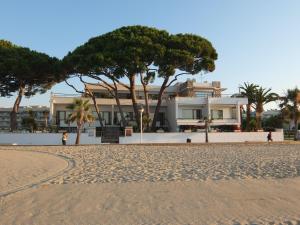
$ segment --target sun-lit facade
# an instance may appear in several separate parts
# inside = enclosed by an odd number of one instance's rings
[[[220,82],[216,81],[210,83],[206,82],[202,83],[196,83],[195,80],[188,80],[185,82],[177,83],[167,88],[163,95],[163,99],[159,115],[156,125],[157,130],[168,132],[191,131],[199,131],[204,128],[206,119],[209,119],[211,129],[220,129],[239,130],[241,122],[240,106],[247,104],[247,98],[233,96],[221,95],[225,89],[221,87]],[[121,118],[116,101],[106,88],[98,85],[88,85],[87,87],[96,97],[97,104],[101,112],[104,126],[121,126]],[[74,98],[84,96],[75,96],[59,94],[52,94],[50,101],[50,114],[52,122],[60,129],[75,129],[76,124],[67,124],[66,119],[70,112],[65,107],[72,103]],[[118,87],[118,93],[123,113],[128,125],[132,126],[136,126],[132,104],[130,96],[129,90],[120,85]],[[156,107],[160,86],[148,85],[150,116],[152,118]],[[145,107],[145,102],[143,88],[141,85],[136,85],[137,102]],[[100,126],[95,110],[93,110],[96,120],[91,124],[85,124],[86,128],[95,128]]]

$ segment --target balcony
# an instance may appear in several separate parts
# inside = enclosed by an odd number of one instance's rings
[[[214,126],[229,125],[239,125],[239,121],[236,117],[232,117],[230,118],[212,118],[210,124],[210,125]]]
[[[182,125],[197,126],[204,126],[205,124],[204,120],[203,119],[199,119],[185,118],[178,118],[177,117],[176,122],[178,126]]]
[[[83,97],[79,95],[61,94],[53,94],[52,93],[50,102],[54,103],[55,104],[72,104],[74,98],[81,98]],[[96,101],[98,105],[116,105],[116,100],[113,98],[96,98]],[[130,99],[120,99],[121,106],[122,105],[126,105],[131,106],[132,104],[132,100]],[[150,106],[156,106],[158,101],[158,100],[149,98],[149,102],[148,100]],[[137,103],[140,104],[145,104],[145,99],[137,99]],[[163,97],[162,106],[166,106],[166,99],[164,98]],[[90,100],[90,104],[93,104],[92,99],[88,98],[85,98],[83,99]]]

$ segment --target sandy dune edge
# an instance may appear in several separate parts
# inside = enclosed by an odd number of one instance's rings
[[[300,178],[272,180],[253,180],[213,181],[199,182],[195,181],[187,182],[161,182],[153,183],[149,182],[118,184],[88,184],[44,185],[36,189],[31,189],[2,198],[0,208],[1,213],[0,224],[279,224],[285,222],[284,224],[300,224]]]

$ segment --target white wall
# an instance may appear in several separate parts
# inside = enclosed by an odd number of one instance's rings
[[[209,142],[215,143],[222,142],[266,142],[267,138],[268,132],[226,132],[222,133],[209,133]],[[283,132],[272,132],[272,138],[274,142],[283,141],[284,139]]]
[[[29,145],[61,145],[62,143],[61,138],[62,140],[62,134],[60,133],[0,133],[0,144],[8,144]],[[94,136],[91,136],[90,137],[88,133],[82,133],[80,139],[80,143],[83,144],[100,144],[102,139]],[[68,144],[75,144],[76,137],[76,133],[69,133],[69,137],[67,143]]]
[[[173,133],[144,133],[143,136],[143,143],[185,143],[187,138],[191,138],[193,142],[195,142],[200,143],[205,142],[205,133],[183,133],[175,132]],[[133,135],[129,137],[120,137],[119,142],[120,140],[120,144],[140,143],[140,134],[136,133],[133,133]]]
[[[7,144],[30,145],[61,145],[61,140],[62,134],[58,133],[0,133],[0,144]],[[186,143],[186,139],[188,138],[192,139],[192,143],[205,143],[205,133],[180,133],[143,133],[143,143]],[[223,133],[209,133],[209,143],[226,142],[266,142],[267,132],[225,132]],[[101,144],[101,138],[93,136],[89,136],[88,133],[82,133],[81,136],[81,144]],[[130,137],[120,137],[120,144],[125,144],[140,143],[140,133],[135,133]],[[272,135],[274,141],[283,141],[283,134],[282,130],[277,132],[273,132]],[[75,144],[76,135],[75,133],[70,133],[68,138],[67,144]]]
[[[192,140],[192,143],[205,143],[205,133],[143,133],[143,143],[186,143],[186,139],[189,138]],[[210,133],[208,138],[210,143],[227,142],[267,142],[267,136],[268,132],[234,132],[214,133]],[[125,144],[140,143],[140,134],[135,133],[130,137],[120,137],[120,144]],[[283,131],[276,132],[272,132],[272,137],[275,142],[283,141]]]

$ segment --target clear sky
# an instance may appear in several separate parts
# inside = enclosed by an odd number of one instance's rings
[[[0,16],[0,39],[6,39],[18,45],[24,46],[61,58],[66,54],[92,37],[106,33],[122,26],[131,25],[145,25],[167,30],[171,33],[192,33],[203,36],[212,42],[219,55],[215,72],[205,75],[204,80],[220,80],[223,87],[229,88],[227,93],[236,93],[239,85],[245,82],[253,82],[272,89],[281,94],[288,88],[292,88],[300,84],[300,0],[294,0],[151,0],[56,0],[47,1],[35,0],[0,0],[1,11]],[[41,96],[39,95],[28,100],[23,100],[22,105],[32,105],[36,104],[49,105],[49,92]],[[71,89],[63,84],[58,84],[50,91],[57,92],[72,93]],[[14,98],[0,98],[0,107],[7,107],[12,106]],[[197,80],[201,81],[199,75]]]

